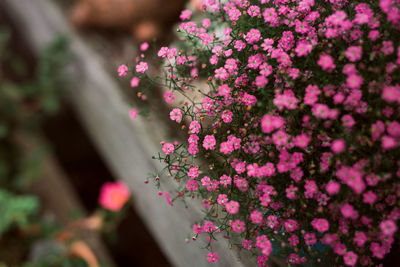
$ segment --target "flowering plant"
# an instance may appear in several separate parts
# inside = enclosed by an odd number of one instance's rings
[[[191,11],[182,12],[179,30],[186,44],[182,49],[162,47],[157,55],[164,60],[165,77],[158,80],[172,90],[164,94],[166,102],[173,102],[177,92],[185,97],[184,104],[171,110],[170,119],[180,124],[188,124],[188,141],[181,144],[162,142],[162,152],[158,158],[166,163],[166,171],[178,182],[178,191],[173,198],[165,192],[169,204],[179,198],[200,198],[207,213],[203,221],[193,225],[194,238],[204,234],[208,236],[208,261],[217,262],[218,254],[212,250],[212,241],[222,234],[235,247],[255,252],[260,266],[265,266],[269,255],[274,254],[284,255],[289,264],[307,263],[319,266],[323,261],[351,266],[379,263],[389,252],[398,235],[400,184],[400,69],[400,2],[396,0],[364,1],[332,0],[237,0],[226,1],[206,0],[202,2],[203,15],[201,22],[190,21]],[[147,79],[147,65],[142,58],[137,62],[134,84],[139,85],[139,79]],[[210,88],[199,90],[195,82],[203,77]],[[196,97],[190,97],[191,91],[197,92]],[[157,175],[155,179],[158,184],[161,176]]]

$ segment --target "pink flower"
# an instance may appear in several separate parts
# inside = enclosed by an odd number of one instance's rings
[[[368,191],[363,194],[363,202],[368,204],[372,204],[371,205],[375,203],[377,199],[377,195],[373,192],[372,191]]]
[[[350,74],[347,78],[346,83],[347,81],[347,86],[352,89],[359,89],[363,83],[363,78],[360,76],[356,74]]]
[[[190,144],[188,150],[189,154],[194,155],[196,155],[199,151],[197,144]]]
[[[226,194],[219,194],[218,196],[217,203],[220,205],[226,206],[224,205],[228,202],[228,198]]]
[[[298,245],[299,243],[299,239],[297,235],[292,235],[289,239],[288,237],[289,244],[294,247]]]
[[[206,96],[203,100],[203,101],[202,105],[205,110],[210,110],[212,107],[214,103],[214,102],[211,98],[207,97]]]
[[[288,199],[294,200],[296,197],[296,192],[298,191],[298,187],[293,186],[295,185],[290,185],[286,190],[286,195]]]
[[[212,135],[206,135],[203,141],[203,147],[207,150],[213,150],[215,149],[216,141],[214,136]]]
[[[276,129],[277,129],[281,128],[284,124],[284,120],[279,116],[272,116],[267,114],[265,115],[264,115],[261,121],[261,127],[263,132],[266,133],[270,133]]]
[[[148,64],[145,62],[141,62],[137,65],[136,66],[136,72],[143,73],[147,70],[148,70]]]
[[[190,133],[197,134],[200,132],[200,127],[201,129],[200,123],[197,121],[193,121],[190,123],[189,130],[192,132]]]
[[[345,264],[349,266],[355,266],[357,261],[358,256],[354,252],[350,251],[346,253],[345,253],[343,257]]]
[[[301,134],[295,137],[293,143],[298,147],[305,149],[308,145],[310,141],[311,137],[304,133]]]
[[[203,226],[202,226],[199,224],[194,224],[193,227],[193,233],[196,235],[200,235],[204,230]]]
[[[143,42],[140,46],[140,50],[142,51],[146,51],[149,47],[149,44],[147,42]]]
[[[400,104],[400,86],[398,85],[394,86],[388,86],[383,88],[382,96],[380,97],[386,101],[391,103],[392,102],[396,102]]]
[[[312,50],[312,46],[309,42],[303,41],[299,41],[296,46],[295,51],[298,57],[305,56],[311,52]]]
[[[298,226],[297,221],[296,221],[292,219],[288,219],[284,224],[285,228],[286,231],[289,232],[289,233],[294,231],[298,229]]]
[[[246,250],[250,250],[253,246],[252,245],[252,241],[250,240],[244,239],[242,243],[243,248],[248,249]]]
[[[206,18],[202,20],[202,25],[204,28],[208,28],[211,24],[211,22],[209,18]]]
[[[268,23],[275,24],[278,19],[278,16],[276,12],[275,8],[266,8],[263,13],[264,21],[264,22]]]
[[[324,232],[328,231],[329,227],[329,222],[325,219],[319,219],[317,218],[312,220],[311,225],[319,232]]]
[[[347,249],[345,245],[341,243],[337,243],[335,244],[334,245],[334,252],[339,255],[343,255],[345,254]]]
[[[391,149],[392,149],[398,146],[398,143],[395,138],[394,138],[390,136],[383,136],[381,140],[382,144],[382,148],[386,150]]]
[[[256,210],[254,210],[250,215],[250,217],[251,221],[255,224],[259,224],[261,223],[263,218],[262,213]]]
[[[135,77],[133,77],[130,82],[131,87],[133,87],[133,88],[138,86],[140,81],[139,78]]]
[[[338,193],[340,189],[340,184],[336,182],[331,180],[331,182],[330,180],[326,186],[326,191],[329,193],[327,194],[333,195]]]
[[[211,253],[210,251],[207,255],[207,261],[211,262],[209,263],[214,263],[218,261],[219,257],[217,253],[218,252]]]
[[[397,227],[395,222],[392,220],[384,220],[386,221],[382,221],[379,226],[382,232],[385,236],[393,236],[393,234],[397,231]]]
[[[165,101],[168,103],[172,103],[175,99],[175,97],[173,93],[171,92],[165,92],[163,96]]]
[[[400,137],[400,123],[396,121],[389,123],[388,128],[387,126],[387,131],[391,136],[396,137]]]
[[[330,114],[330,110],[328,106],[324,104],[315,104],[312,109],[312,111],[313,115],[317,118],[323,119],[327,119],[328,118]]]
[[[221,117],[225,124],[226,123],[230,123],[232,120],[233,113],[229,110],[224,110],[221,115]]]
[[[99,203],[105,208],[112,211],[116,211],[120,210],[130,197],[130,192],[126,185],[122,182],[107,182],[102,186],[99,199]]]
[[[136,119],[138,114],[137,109],[131,109],[129,113],[130,118],[132,119]]]
[[[357,232],[354,237],[353,241],[360,247],[362,247],[365,243],[367,241],[367,237],[364,232]]]
[[[180,109],[177,108],[173,109],[170,113],[170,119],[179,123],[181,122],[182,117],[182,113]]]
[[[256,248],[261,249],[263,254],[267,256],[272,252],[272,246],[270,241],[267,237],[266,235],[261,235],[256,238]]]
[[[256,69],[259,67],[262,62],[262,60],[259,55],[259,54],[251,56],[248,59],[248,63],[247,67],[249,68]]]
[[[171,208],[173,205],[171,196],[169,192],[168,191],[164,191],[166,192],[163,192],[163,194],[169,206],[170,204]]]
[[[362,47],[360,46],[350,46],[346,51],[346,56],[351,62],[355,62],[361,59],[362,55]]]
[[[120,65],[118,69],[118,74],[121,78],[121,76],[125,76],[127,74],[128,68],[127,66],[123,64],[124,65]]]
[[[161,47],[159,51],[158,52],[158,57],[162,57],[162,58],[166,57],[169,49],[167,48],[169,47]]]
[[[188,172],[188,176],[193,179],[198,177],[199,175],[198,171],[199,167],[197,166],[195,167],[190,167]]]
[[[228,72],[222,67],[221,67],[215,70],[215,78],[220,79],[222,81],[226,81],[229,76]]]
[[[249,44],[253,44],[258,42],[260,39],[261,35],[259,30],[255,29],[250,29],[248,33],[245,35],[245,39]]]
[[[216,228],[212,222],[206,221],[204,224],[203,228],[205,232],[210,233],[214,232],[216,229]]]
[[[232,229],[234,231],[238,233],[240,233],[244,231],[245,231],[245,223],[243,221],[236,219],[238,220],[236,220],[231,223]]]
[[[232,214],[236,214],[239,210],[239,203],[235,201],[231,200],[233,201],[227,202],[225,206],[228,213]]]
[[[378,244],[380,243],[372,242],[370,248],[370,249],[373,254],[373,256],[379,259],[383,259],[386,253],[387,253],[385,248],[383,248],[385,247]]]
[[[192,191],[196,191],[198,187],[198,182],[192,179],[190,179],[187,181],[186,188],[187,190]]]
[[[168,155],[174,152],[174,148],[175,149],[173,144],[169,143],[165,143],[163,146],[162,150],[163,150],[166,155]]]
[[[342,206],[340,210],[342,214],[345,218],[351,218],[355,215],[356,211],[354,210],[353,206],[347,203],[346,204]]]
[[[336,64],[335,66],[333,58],[329,55],[325,54],[322,54],[317,62],[320,67],[324,70],[329,72],[333,71],[334,68],[335,70]]]
[[[175,48],[171,48],[173,49],[169,49],[167,54],[167,58],[169,59],[173,59],[177,54],[177,49]]]
[[[315,234],[316,233],[305,233],[304,236],[305,244],[308,245],[314,245],[317,241]]]
[[[192,11],[185,9],[187,10],[182,10],[182,11],[179,17],[182,21],[187,20],[189,20],[192,14]]]
[[[255,17],[259,15],[260,13],[260,8],[257,6],[253,5],[248,8],[247,12],[251,17]]]
[[[340,154],[341,153],[345,150],[346,146],[346,144],[344,140],[342,139],[338,139],[333,141],[331,147],[332,151],[336,154]]]
[[[231,185],[232,178],[231,177],[226,175],[227,174],[225,174],[221,176],[220,179],[220,183],[223,187],[227,188],[228,185]]]
[[[344,127],[350,128],[353,127],[353,126],[355,122],[352,116],[347,114],[345,115],[341,118],[341,122],[342,121]]]
[[[229,88],[226,84],[222,84],[224,85],[219,86],[218,90],[218,94],[221,96],[225,96],[226,97],[230,95],[231,90],[230,86]]]

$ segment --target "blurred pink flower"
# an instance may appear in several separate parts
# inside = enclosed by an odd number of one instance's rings
[[[102,186],[100,195],[99,199],[99,203],[105,208],[112,211],[116,211],[120,210],[130,197],[130,192],[127,186],[122,182],[107,182]]]

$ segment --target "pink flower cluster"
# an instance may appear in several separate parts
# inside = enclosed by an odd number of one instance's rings
[[[211,88],[171,111],[170,118],[188,130],[188,140],[180,144],[162,143],[164,153],[157,158],[167,164],[168,175],[176,179],[179,191],[176,198],[200,198],[206,211],[206,219],[193,226],[194,240],[200,235],[207,235],[208,262],[217,262],[219,257],[213,249],[213,241],[220,235],[227,239],[233,237],[243,239],[236,246],[240,249],[251,250],[258,255],[258,264],[265,267],[273,246],[283,246],[288,264],[300,264],[306,262],[311,266],[327,265],[368,266],[379,264],[399,238],[398,224],[400,219],[400,17],[400,3],[393,0],[364,1],[334,0],[262,0],[258,1],[238,0],[223,1],[205,0],[202,5],[208,18],[197,23],[188,19],[197,15],[186,10],[182,12],[179,30],[187,36],[189,43],[184,51],[162,46],[157,55],[167,62],[165,68],[167,85],[172,91],[185,93],[196,86],[195,81],[205,79]],[[136,67],[136,77],[144,78],[147,65],[143,60]],[[163,96],[168,103],[174,100],[174,93],[168,92]],[[127,68],[120,66],[119,75],[126,75]],[[338,258],[340,262],[325,262],[331,258]],[[139,86],[135,79],[132,86]]]

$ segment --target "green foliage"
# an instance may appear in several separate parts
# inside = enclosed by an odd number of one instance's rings
[[[64,86],[63,69],[69,58],[67,50],[67,40],[61,37],[52,42],[36,59],[28,56],[15,50],[11,37],[11,32],[4,28],[0,28],[0,237],[16,228],[22,228],[42,222],[39,216],[40,204],[37,196],[27,194],[26,190],[34,180],[40,177],[43,157],[47,154],[46,148],[40,147],[34,148],[30,151],[24,151],[19,141],[19,136],[27,136],[34,140],[38,134],[41,120],[46,116],[53,114],[58,110],[60,94]],[[21,240],[21,251],[25,251],[24,246],[29,245],[30,239]],[[60,264],[52,265],[47,264],[42,266],[61,266]],[[73,263],[69,266],[86,266]]]
[[[9,192],[5,190],[0,189],[0,212],[1,216],[0,225],[0,234],[4,233],[11,228],[11,226],[15,225],[19,227],[23,227],[29,225],[29,217],[38,211],[39,207],[39,203],[37,197],[29,195],[16,195]]]

